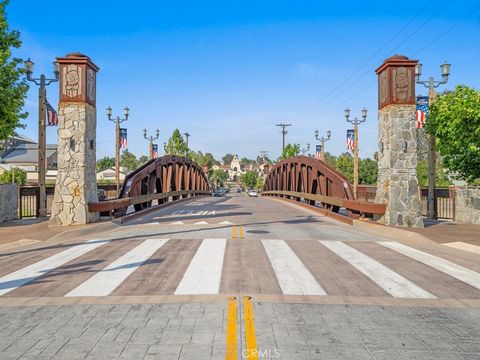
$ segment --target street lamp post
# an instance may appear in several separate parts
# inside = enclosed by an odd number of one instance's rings
[[[118,115],[116,118],[112,118],[112,109],[110,106],[106,109],[107,113],[108,120],[115,123],[115,171],[116,187],[116,191],[117,197],[119,196],[120,186],[119,168],[120,154],[120,124],[128,120],[129,114],[129,108],[126,106],[124,109],[124,117],[122,120]]]
[[[315,139],[320,142],[322,146],[322,150],[321,155],[322,161],[325,161],[325,142],[331,139],[331,131],[329,130],[327,131],[327,135],[328,136],[319,138],[319,131],[317,130],[315,130]]]
[[[54,71],[55,79],[49,79],[42,73],[39,78],[32,78],[33,69],[34,63],[28,58],[24,63],[27,76],[27,80],[33,82],[39,86],[39,106],[38,129],[38,182],[40,194],[39,199],[40,204],[39,209],[39,215],[43,218],[47,213],[46,204],[46,125],[46,87],[51,83],[59,80],[60,66],[58,62],[54,62]]]
[[[310,150],[310,143],[307,143],[307,144],[306,148],[302,148],[301,151],[303,156],[306,155],[304,154]]]
[[[355,198],[357,198],[358,178],[359,178],[358,173],[359,172],[358,155],[359,148],[358,147],[358,125],[366,121],[367,115],[367,110],[365,107],[362,111],[362,119],[355,118],[354,120],[350,119],[350,109],[346,108],[344,111],[345,117],[347,122],[349,122],[354,125],[354,150],[353,148],[354,156],[354,190]]]
[[[435,195],[436,177],[436,147],[435,138],[429,134],[428,139],[428,184],[427,207],[427,218],[432,220],[437,218],[436,213],[436,199]],[[450,73],[451,64],[445,62],[445,63],[441,65],[441,71],[442,81],[435,81],[434,77],[429,77],[429,79],[425,81],[421,81],[420,79],[422,72],[422,64],[418,62],[415,66],[415,73],[416,83],[424,85],[425,87],[429,89],[429,106],[432,104],[436,97],[435,88],[447,83]]]
[[[149,141],[149,158],[150,160],[153,159],[153,149],[152,144],[153,146],[153,141],[159,138],[159,129],[156,129],[155,137],[151,135],[152,136],[147,136],[147,130],[145,129],[143,129],[144,140],[145,139]]]

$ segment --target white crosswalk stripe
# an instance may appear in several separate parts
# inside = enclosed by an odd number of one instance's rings
[[[57,254],[51,256],[45,259],[18,270],[5,276],[0,279],[0,296],[5,294],[44,275],[58,267],[59,267],[111,241],[109,240],[90,240],[72,247]]]
[[[270,261],[280,286],[285,295],[326,295],[325,291],[318,283],[310,272],[284,240],[261,240]]]
[[[80,296],[104,296],[108,295],[120,285],[124,280],[144,263],[150,257],[168,241],[167,239],[147,239],[137,246],[110,264],[66,295],[67,297]]]
[[[176,295],[195,294],[218,294],[220,287],[226,243],[226,239],[204,239],[194,256],[175,292]]]
[[[461,250],[473,253],[480,254],[480,246],[475,245],[463,242],[461,242],[457,241],[457,242],[444,243],[441,245]]]
[[[480,274],[478,273],[444,259],[438,257],[397,242],[380,242],[379,244],[425,264],[437,270],[449,275],[466,283],[480,290]]]
[[[427,298],[434,299],[436,297],[399,274],[395,272],[368,256],[342,242],[336,241],[318,241],[323,245],[349,263],[383,289],[394,297],[405,298]]]

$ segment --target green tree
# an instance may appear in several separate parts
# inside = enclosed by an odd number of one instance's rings
[[[203,154],[201,151],[196,152],[194,151],[190,151],[189,153],[189,157],[199,165],[202,167],[206,166],[210,169],[213,165],[217,163],[217,162],[214,157],[211,153],[207,153]]]
[[[332,154],[329,152],[325,152],[325,163],[331,166],[332,167],[336,168],[336,162],[337,158]]]
[[[244,187],[248,189],[252,189],[256,187],[258,177],[258,173],[255,171],[248,171],[240,176],[239,180],[243,185]]]
[[[98,171],[102,171],[106,169],[108,169],[115,166],[115,158],[106,156],[96,162],[96,170]]]
[[[338,156],[336,160],[336,168],[337,170],[348,178],[350,182],[353,182],[353,158],[351,154],[347,152],[345,152]]]
[[[5,184],[12,183],[13,181],[13,176],[15,181],[14,182],[19,185],[25,185],[26,183],[27,178],[27,174],[24,170],[17,168],[13,168],[10,170],[4,171],[0,176],[0,184]]]
[[[264,185],[264,181],[263,177],[259,176],[258,175],[255,187],[256,190],[260,191],[262,190]]]
[[[21,124],[21,119],[25,119],[29,114],[22,111],[28,89],[28,85],[25,79],[20,79],[25,71],[18,65],[22,64],[22,60],[12,56],[12,48],[17,49],[21,47],[20,33],[15,30],[10,30],[6,18],[5,8],[9,1],[0,1],[0,99],[0,140],[3,140],[15,133],[15,129],[19,127],[24,129],[25,125]]]
[[[222,186],[227,179],[228,177],[228,173],[221,169],[216,169],[218,170],[213,170],[209,178],[212,183],[215,184],[215,187]]]
[[[166,155],[187,156],[189,151],[185,141],[179,130],[180,129],[175,129],[172,135],[168,140],[164,147],[165,153]]]
[[[221,158],[225,165],[226,165],[230,164],[233,158],[233,154],[227,154]]]
[[[480,92],[472,88],[461,85],[456,87],[454,91],[442,94],[436,100],[430,107],[428,117],[426,121],[426,131],[431,135],[435,136],[438,150],[443,159],[444,166],[458,177],[472,183],[480,178]]]
[[[245,157],[240,160],[240,164],[243,166],[248,166],[255,163],[255,160],[246,158],[247,157]]]
[[[149,160],[148,156],[144,155],[141,155],[138,159],[138,165],[141,166],[148,162]]]
[[[300,148],[301,147],[297,144],[287,144],[283,150],[282,155],[280,159],[284,160],[290,157],[293,157],[298,155]]]
[[[139,166],[138,161],[135,155],[126,149],[122,154],[120,158],[120,166],[125,167],[127,168],[129,172],[136,170]]]
[[[359,159],[359,184],[375,185],[377,183],[378,167],[378,162],[369,158],[365,159]]]
[[[437,158],[436,169],[436,186],[443,187],[447,186],[452,185],[452,183],[449,178],[444,169],[441,158]],[[428,186],[428,160],[420,160],[417,164],[417,175],[419,186]]]

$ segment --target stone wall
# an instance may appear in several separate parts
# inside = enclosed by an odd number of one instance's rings
[[[377,220],[388,225],[423,227],[423,219],[421,215],[420,195],[416,171],[417,161],[417,144],[415,116],[415,105],[389,105],[378,111],[378,140],[379,144],[378,163],[379,172],[377,184],[376,202],[387,204],[386,213]]]
[[[18,215],[18,188],[16,184],[0,184],[0,223],[12,220],[17,219]]]
[[[480,187],[455,187],[455,221],[465,223],[480,224]]]
[[[56,181],[54,198],[51,209],[51,215],[50,224],[55,225],[66,225],[85,224],[96,220],[97,214],[88,212],[88,202],[98,202],[95,171],[96,131],[96,109],[88,103],[72,103],[60,103],[58,114],[59,119],[58,138],[58,171]]]

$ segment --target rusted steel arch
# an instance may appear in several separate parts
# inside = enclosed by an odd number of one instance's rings
[[[207,192],[210,190],[206,174],[200,166],[190,159],[177,156],[168,155],[151,160],[136,170],[128,174],[125,179],[121,188],[119,199],[135,197],[144,195],[175,192],[178,191],[192,191],[197,190]],[[161,198],[157,200],[152,200],[134,205],[136,212],[151,206],[153,201],[157,201],[161,204],[168,201],[168,198]],[[125,214],[127,208],[122,208],[115,211],[115,216],[120,216]],[[189,196],[189,194],[172,196],[172,200],[177,200]]]
[[[355,200],[351,184],[347,178],[336,170],[320,160],[304,156],[298,156],[286,159],[274,165],[270,170],[264,184],[264,192],[275,191],[284,191],[326,196],[339,199]],[[323,202],[324,207],[337,213],[341,206],[330,203]],[[315,200],[311,200],[305,199],[305,202],[311,205],[315,205]],[[301,200],[297,196],[296,200]],[[271,196],[276,194],[267,194]],[[286,196],[284,195],[275,195],[278,196]]]

